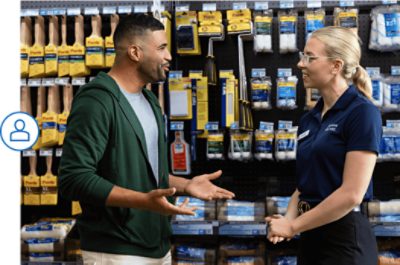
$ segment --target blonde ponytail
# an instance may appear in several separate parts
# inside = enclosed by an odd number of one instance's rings
[[[372,85],[371,80],[368,74],[364,68],[360,66],[355,67],[355,72],[352,78],[353,83],[360,92],[369,99],[372,100]]]

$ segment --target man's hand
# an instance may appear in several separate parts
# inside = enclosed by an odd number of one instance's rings
[[[181,205],[177,206],[172,204],[168,201],[166,197],[172,196],[176,192],[176,188],[169,188],[167,189],[159,189],[153,190],[147,193],[143,193],[143,197],[141,201],[141,208],[147,210],[159,213],[165,215],[176,215],[180,214],[187,215],[195,215],[194,211],[198,208],[194,207],[186,207],[189,201],[188,197]]]
[[[220,199],[232,199],[235,195],[231,192],[227,190],[221,188],[213,184],[210,180],[215,180],[221,176],[222,172],[223,171],[219,170],[215,172],[210,174],[205,174],[195,177],[188,181],[184,189],[184,192],[189,195],[201,199],[205,200]]]

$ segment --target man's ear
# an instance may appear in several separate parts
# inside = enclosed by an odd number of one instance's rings
[[[136,62],[138,62],[142,56],[142,52],[140,47],[139,46],[134,44],[135,45],[132,45],[128,46],[128,57],[132,60]]]

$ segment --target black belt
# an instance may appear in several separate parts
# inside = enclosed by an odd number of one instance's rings
[[[300,215],[303,214],[316,206],[321,202],[310,202],[302,200],[301,199],[298,203],[297,208],[298,212]],[[355,212],[360,212],[361,210],[360,206],[358,205],[351,210]]]

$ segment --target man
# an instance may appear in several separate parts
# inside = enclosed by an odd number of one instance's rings
[[[114,42],[116,53],[115,63],[108,74],[102,72],[91,82],[81,88],[75,97],[68,121],[68,125],[59,172],[59,186],[61,195],[72,200],[80,200],[83,213],[77,223],[81,239],[81,245],[84,262],[109,265],[118,264],[171,264],[169,237],[172,233],[167,215],[180,214],[193,214],[195,209],[186,207],[187,201],[178,207],[170,203],[170,198],[175,192],[183,193],[203,199],[233,198],[234,194],[212,184],[210,180],[216,179],[221,175],[221,171],[195,177],[190,180],[173,176],[168,174],[168,146],[160,107],[153,93],[142,88],[145,84],[165,80],[171,56],[167,48],[166,36],[163,25],[157,20],[149,16],[141,14],[133,14],[121,20],[115,31]]]

